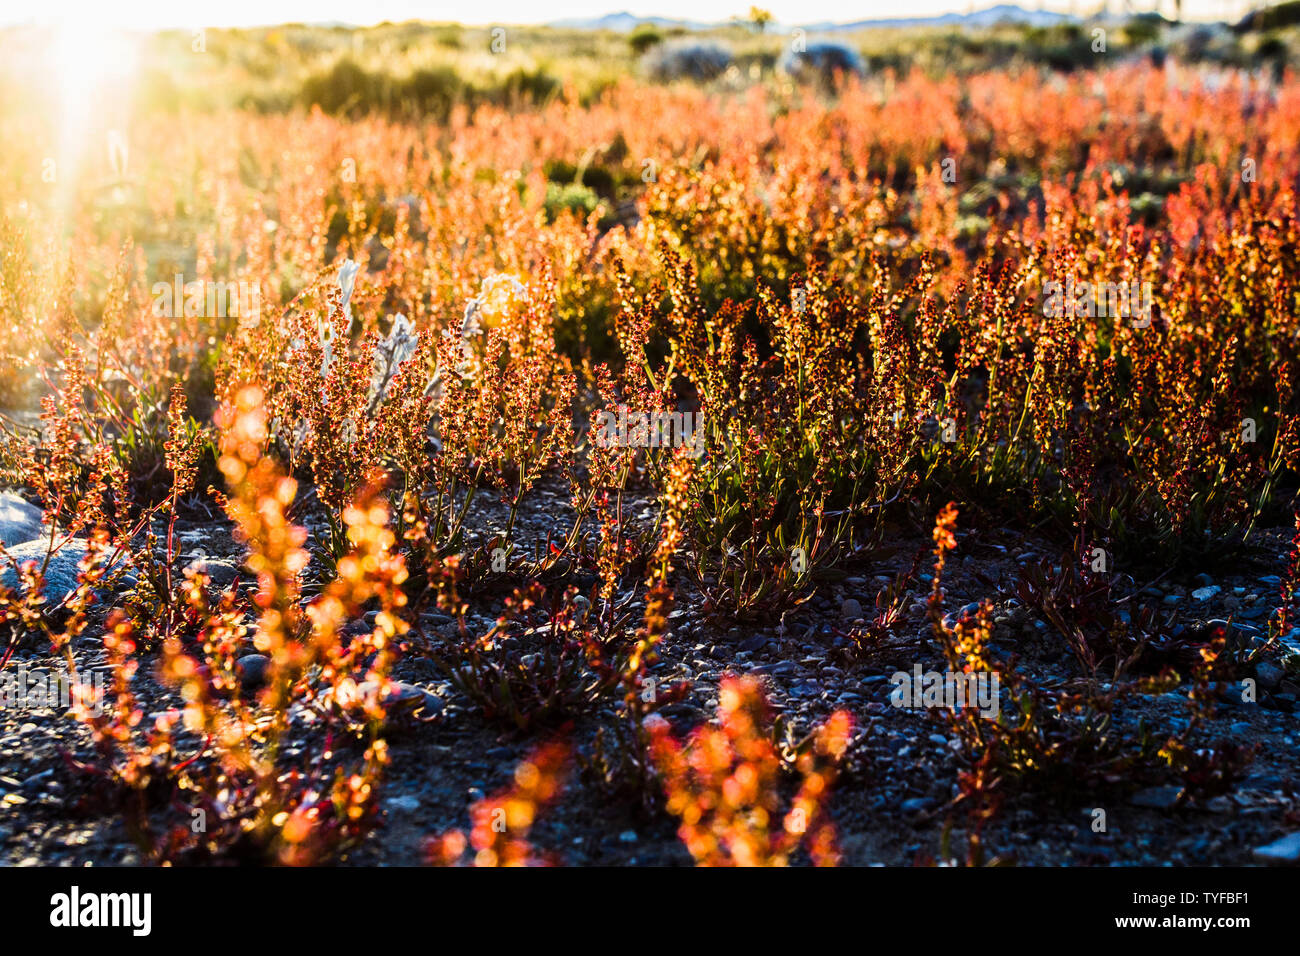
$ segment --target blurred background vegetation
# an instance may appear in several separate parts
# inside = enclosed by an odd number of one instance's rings
[[[354,116],[375,112],[402,118],[443,120],[457,104],[527,104],[546,100],[568,86],[584,103],[627,74],[664,82],[694,82],[737,88],[756,83],[790,84],[807,79],[808,70],[791,69],[792,36],[741,17],[731,26],[703,31],[642,25],[630,32],[513,26],[494,36],[493,28],[422,22],[386,23],[367,28],[295,24],[266,28],[207,30],[202,54],[194,53],[192,33],[166,30],[143,38],[136,105],[149,110],[234,107],[269,112],[317,106],[332,114]],[[984,28],[875,29],[803,38],[810,50],[819,45],[833,56],[827,62],[871,72],[921,70],[931,74],[952,74],[1023,65],[1070,71],[1141,57],[1252,67],[1279,73],[1300,57],[1300,0],[1290,0],[1238,24],[1174,24],[1155,15],[1039,27],[1010,23]],[[0,31],[0,96],[22,98],[29,78],[13,67],[22,57],[7,55],[32,42],[25,27]],[[1094,50],[1097,28],[1106,30],[1104,54]]]

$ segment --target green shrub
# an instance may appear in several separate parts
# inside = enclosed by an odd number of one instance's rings
[[[567,210],[575,212],[582,216],[588,215],[595,210],[600,203],[600,199],[593,190],[583,185],[574,183],[564,184],[548,182],[545,203],[545,213],[548,222],[553,222],[563,210]]]
[[[446,67],[416,70],[404,84],[402,100],[421,114],[435,117],[441,121],[445,121],[456,103],[465,95],[465,84],[453,68]]]
[[[635,56],[641,56],[652,48],[662,43],[664,39],[663,34],[651,24],[640,24],[630,35],[627,41]]]
[[[324,111],[332,114],[363,112],[376,106],[378,87],[376,78],[350,59],[345,57],[337,61],[327,72],[310,76],[303,82],[300,92],[300,99],[305,106],[318,106]]]

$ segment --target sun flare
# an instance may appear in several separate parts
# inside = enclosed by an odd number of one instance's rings
[[[128,35],[93,21],[66,19],[57,26],[48,49],[48,67],[57,101],[57,119],[60,142],[65,159],[71,159],[82,148],[89,133],[112,116],[107,108],[120,92],[122,84],[134,74],[137,60],[136,42]]]

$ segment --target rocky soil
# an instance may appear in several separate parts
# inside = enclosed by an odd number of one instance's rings
[[[958,750],[940,713],[892,707],[890,674],[944,668],[923,609],[929,575],[919,574],[901,624],[867,653],[851,652],[853,622],[872,610],[878,591],[930,549],[928,534],[897,532],[887,540],[889,557],[848,569],[848,577],[819,586],[811,601],[773,618],[750,623],[710,619],[693,584],[684,575],[656,674],[660,681],[685,678],[694,682],[690,696],[662,711],[680,731],[712,716],[720,677],[727,671],[762,675],[774,706],[803,733],[838,707],[854,713],[858,732],[831,804],[847,864],[904,865],[939,855],[948,818],[960,838],[965,816],[949,812],[960,766]],[[1199,801],[1168,784],[1008,798],[983,835],[989,854],[1024,865],[1230,865],[1300,862],[1300,713],[1299,628],[1285,638],[1284,652],[1256,665],[1257,701],[1245,703],[1235,688],[1223,689],[1210,737],[1258,746],[1254,762],[1226,794]],[[426,837],[466,824],[469,803],[507,784],[517,761],[540,739],[491,724],[426,659],[411,655],[396,667],[423,718],[399,725],[390,739],[392,760],[382,795],[383,823],[346,862],[367,865],[417,864]],[[58,708],[0,708],[0,865],[138,864],[140,855],[117,817],[85,811],[89,781],[62,757],[92,760],[88,731]],[[962,537],[945,584],[949,609],[988,597],[997,605],[996,654],[1017,656],[1034,678],[1049,682],[1078,674],[1063,638],[1007,593],[1023,566],[1058,552],[1006,529]],[[564,797],[537,822],[532,842],[570,864],[689,865],[671,818],[609,795],[581,770],[571,775]],[[1142,600],[1159,608],[1177,630],[1231,617],[1237,642],[1262,641],[1285,567],[1290,535],[1279,529],[1256,533],[1247,556],[1201,572],[1136,577]],[[179,565],[201,564],[219,586],[240,576],[242,555],[226,525],[197,516],[181,524]],[[1165,735],[1187,724],[1186,686],[1174,692],[1135,698],[1113,715],[1118,731],[1135,734],[1140,721]],[[40,530],[19,500],[7,495],[0,503],[0,540]],[[134,687],[150,714],[174,708],[178,700],[143,666]],[[23,644],[8,667],[35,675],[62,667],[44,648]],[[103,647],[93,627],[74,649],[81,673],[104,672]],[[523,538],[543,531],[563,507],[558,489],[527,517]],[[569,739],[587,756],[603,715],[597,712],[567,728]],[[500,610],[500,594],[473,599],[470,624],[487,628]],[[499,527],[504,512],[485,504],[474,526]],[[295,745],[311,746],[318,728],[302,722]],[[63,586],[68,564],[62,557],[50,574],[51,588]],[[1097,809],[1105,810],[1106,831],[1094,831]],[[424,622],[432,635],[446,622],[432,617]],[[118,602],[120,595],[104,595],[103,608]],[[249,680],[256,682],[256,661],[249,661]]]

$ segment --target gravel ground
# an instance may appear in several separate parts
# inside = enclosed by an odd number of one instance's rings
[[[688,677],[695,684],[689,697],[662,710],[680,732],[712,716],[723,672],[761,674],[775,708],[804,733],[838,707],[853,712],[857,733],[831,804],[847,864],[905,865],[939,855],[947,820],[960,838],[965,815],[950,810],[960,764],[956,742],[938,712],[891,707],[891,673],[944,668],[924,613],[925,579],[916,581],[902,620],[869,654],[851,652],[853,619],[874,606],[877,591],[929,550],[928,534],[890,535],[887,559],[854,567],[844,579],[820,586],[810,601],[775,618],[749,622],[710,620],[691,581],[679,580],[672,628],[654,673],[659,681]],[[1297,670],[1267,662],[1257,672],[1258,700],[1251,704],[1225,692],[1209,726],[1210,737],[1259,746],[1255,759],[1225,795],[1196,801],[1168,784],[1043,796],[1010,795],[983,834],[987,853],[1023,865],[1240,865],[1253,863],[1255,849],[1300,830]],[[419,864],[423,840],[467,823],[470,802],[507,784],[515,765],[545,734],[522,734],[491,723],[425,659],[411,654],[397,665],[396,677],[435,696],[435,720],[398,725],[390,738],[392,761],[382,789],[383,823],[344,862],[364,865]],[[56,709],[0,708],[0,865],[84,865],[136,864],[142,861],[119,818],[96,807],[94,784],[62,757],[91,760],[88,731]],[[571,774],[563,799],[543,813],[531,837],[533,844],[569,864],[686,865],[691,862],[668,815],[610,795],[581,771]],[[1007,594],[1020,566],[1054,552],[1044,544],[1005,529],[963,538],[946,575],[947,607],[954,609],[988,596],[996,602],[995,654],[1018,654],[1023,669],[1040,681],[1064,680],[1076,671],[1063,639]],[[1289,534],[1276,528],[1254,535],[1248,560],[1193,574],[1163,576],[1142,594],[1178,627],[1233,616],[1243,642],[1264,632],[1285,566]],[[226,526],[195,520],[181,526],[181,565],[201,561],[218,585],[234,581],[242,557]],[[1140,720],[1164,735],[1186,725],[1186,686],[1177,692],[1133,697],[1113,715],[1117,727],[1135,731]],[[166,711],[178,703],[144,664],[134,684],[147,714]],[[563,492],[548,489],[525,519],[520,541],[538,533],[562,510]],[[585,757],[608,708],[568,726],[567,737]],[[105,658],[94,628],[74,648],[79,671],[94,674]],[[24,646],[9,665],[33,673],[60,666],[44,649]],[[471,599],[471,616],[485,626],[500,610],[501,589]],[[484,503],[474,526],[493,528],[504,516],[496,503]],[[299,723],[294,744],[319,746],[317,727]],[[1286,845],[1282,861],[1300,862],[1300,847]],[[1097,809],[1105,810],[1106,831],[1094,832]]]

